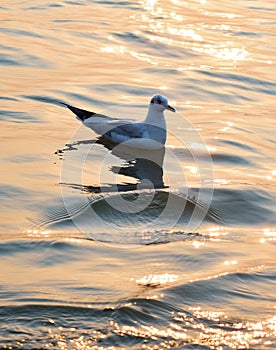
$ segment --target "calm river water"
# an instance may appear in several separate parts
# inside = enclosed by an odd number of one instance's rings
[[[275,0],[216,1],[212,0],[78,1],[13,1],[1,0],[1,25],[0,61],[1,67],[1,160],[0,301],[0,349],[275,349],[276,321],[276,269],[275,246],[276,238],[275,81],[276,32],[275,27]],[[168,131],[167,147],[155,152],[125,150],[98,139],[94,133],[81,125],[61,102],[113,116],[143,119],[151,96],[156,93],[165,94],[178,113],[165,112]]]

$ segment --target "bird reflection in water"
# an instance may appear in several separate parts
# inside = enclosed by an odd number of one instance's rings
[[[179,227],[184,232],[192,232],[204,221],[218,222],[221,216],[214,210],[196,198],[197,189],[182,189],[170,191],[168,186],[164,184],[164,177],[167,182],[169,174],[164,172],[163,167],[165,152],[165,146],[153,150],[129,147],[126,142],[118,144],[111,141],[103,136],[95,140],[82,140],[69,145],[66,151],[76,150],[78,145],[99,145],[108,150],[107,154],[124,161],[122,165],[115,165],[115,160],[111,158],[114,163],[108,163],[108,172],[103,172],[107,158],[105,154],[99,164],[99,156],[99,147],[97,153],[98,169],[92,169],[89,164],[85,170],[85,174],[91,174],[88,183],[100,178],[102,173],[102,180],[98,180],[96,184],[86,185],[80,184],[83,180],[80,172],[72,172],[70,164],[79,169],[75,164],[76,158],[72,157],[73,163],[65,162],[64,175],[64,186],[82,191],[89,196],[77,196],[77,203],[72,197],[72,192],[63,192],[63,197],[66,208],[66,218],[71,218],[76,226],[83,232],[87,232],[91,237],[91,227],[93,227],[93,240],[97,231],[105,232],[107,226],[110,233],[117,232],[119,227],[123,229],[128,228],[129,237],[123,236],[122,240],[139,241],[141,237],[131,236],[130,230],[137,232],[141,229],[150,232],[146,241],[151,243],[156,241],[155,232],[162,232],[157,230],[168,230]],[[82,159],[77,158],[77,162],[82,165],[88,157],[81,152]],[[110,180],[110,172],[116,175],[116,180]],[[111,240],[115,237],[105,235],[104,240]],[[123,176],[123,180],[117,181],[117,175]],[[74,173],[74,184],[69,180]],[[57,221],[54,214],[54,219],[49,222]],[[136,181],[131,182],[130,177]]]
[[[129,147],[125,143],[119,144],[114,143],[102,136],[97,140],[97,144],[101,144],[106,148],[111,151],[111,154],[127,162],[122,167],[114,166],[110,167],[113,173],[135,178],[139,181],[135,184],[128,183],[124,184],[118,184],[106,186],[101,186],[101,192],[110,191],[115,188],[119,191],[128,191],[140,189],[158,189],[165,188],[163,178],[163,164],[165,151],[165,147],[155,150],[146,150]]]
[[[165,151],[164,145],[160,149],[151,150],[139,149],[127,146],[127,142],[118,144],[114,143],[103,136],[95,140],[85,140],[79,141],[67,146],[68,148],[64,151],[77,150],[77,146],[83,144],[87,145],[91,144],[103,146],[113,156],[124,161],[122,165],[115,164],[115,160],[107,170],[116,176],[121,174],[126,181],[108,181],[110,174],[104,173],[103,181],[98,181],[97,185],[84,185],[76,182],[83,180],[76,174],[74,183],[65,182],[66,187],[74,188],[88,194],[88,196],[78,196],[78,203],[71,200],[71,191],[66,197],[66,192],[63,192],[67,213],[65,218],[71,218],[76,226],[83,232],[88,233],[94,240],[98,231],[105,232],[107,225],[109,234],[105,233],[105,237],[100,237],[101,240],[108,241],[115,238],[108,236],[114,228],[117,233],[119,227],[123,228],[128,227],[128,231],[132,228],[137,231],[138,226],[142,228],[152,224],[155,228],[155,221],[163,212],[169,201],[169,192],[166,191],[167,186],[164,185],[163,174],[163,166]],[[168,211],[176,212],[174,207],[168,205]],[[121,238],[125,241],[126,238],[132,242],[133,236]],[[90,178],[89,182],[95,181],[95,173]],[[104,168],[105,157],[103,157],[102,164],[102,168]],[[167,221],[166,210],[163,219]],[[93,238],[91,235],[91,227],[93,227]],[[89,167],[84,171],[89,174]],[[179,216],[180,216],[183,210],[181,206]],[[140,241],[141,236],[134,238]],[[99,167],[98,174],[101,172],[101,167]],[[69,171],[68,162],[65,163]],[[129,178],[134,179],[133,184]],[[94,170],[90,168],[92,174]],[[149,235],[148,240],[152,240]],[[50,222],[56,221],[56,217],[55,219]]]

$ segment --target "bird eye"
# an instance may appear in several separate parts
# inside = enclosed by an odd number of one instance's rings
[[[160,98],[158,98],[157,101],[158,104],[161,104],[162,102]]]

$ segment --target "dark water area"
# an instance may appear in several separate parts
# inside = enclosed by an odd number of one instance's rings
[[[0,99],[1,141],[1,171],[0,196],[2,204],[0,238],[0,349],[274,349],[276,330],[276,271],[275,248],[276,233],[275,90],[275,5],[273,1],[204,1],[69,1],[4,1],[0,5],[1,18],[0,73],[2,87]],[[168,133],[165,147],[158,150],[135,150],[114,145],[83,126],[61,102],[115,117],[144,119],[151,96],[157,93],[165,94],[178,112],[165,112]]]

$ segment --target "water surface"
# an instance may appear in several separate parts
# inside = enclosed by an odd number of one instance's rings
[[[213,1],[84,1],[36,2],[3,0],[1,4],[1,80],[2,84],[0,117],[2,125],[0,194],[2,203],[0,240],[1,268],[0,347],[16,349],[160,349],[274,349],[276,327],[275,210],[276,199],[275,124],[275,5],[273,1],[225,1],[221,3]],[[176,114],[166,112],[168,139],[164,150],[143,154],[122,150],[96,138],[95,134],[82,126],[59,101],[109,115],[143,119],[150,97],[158,92],[166,95],[177,110]]]

